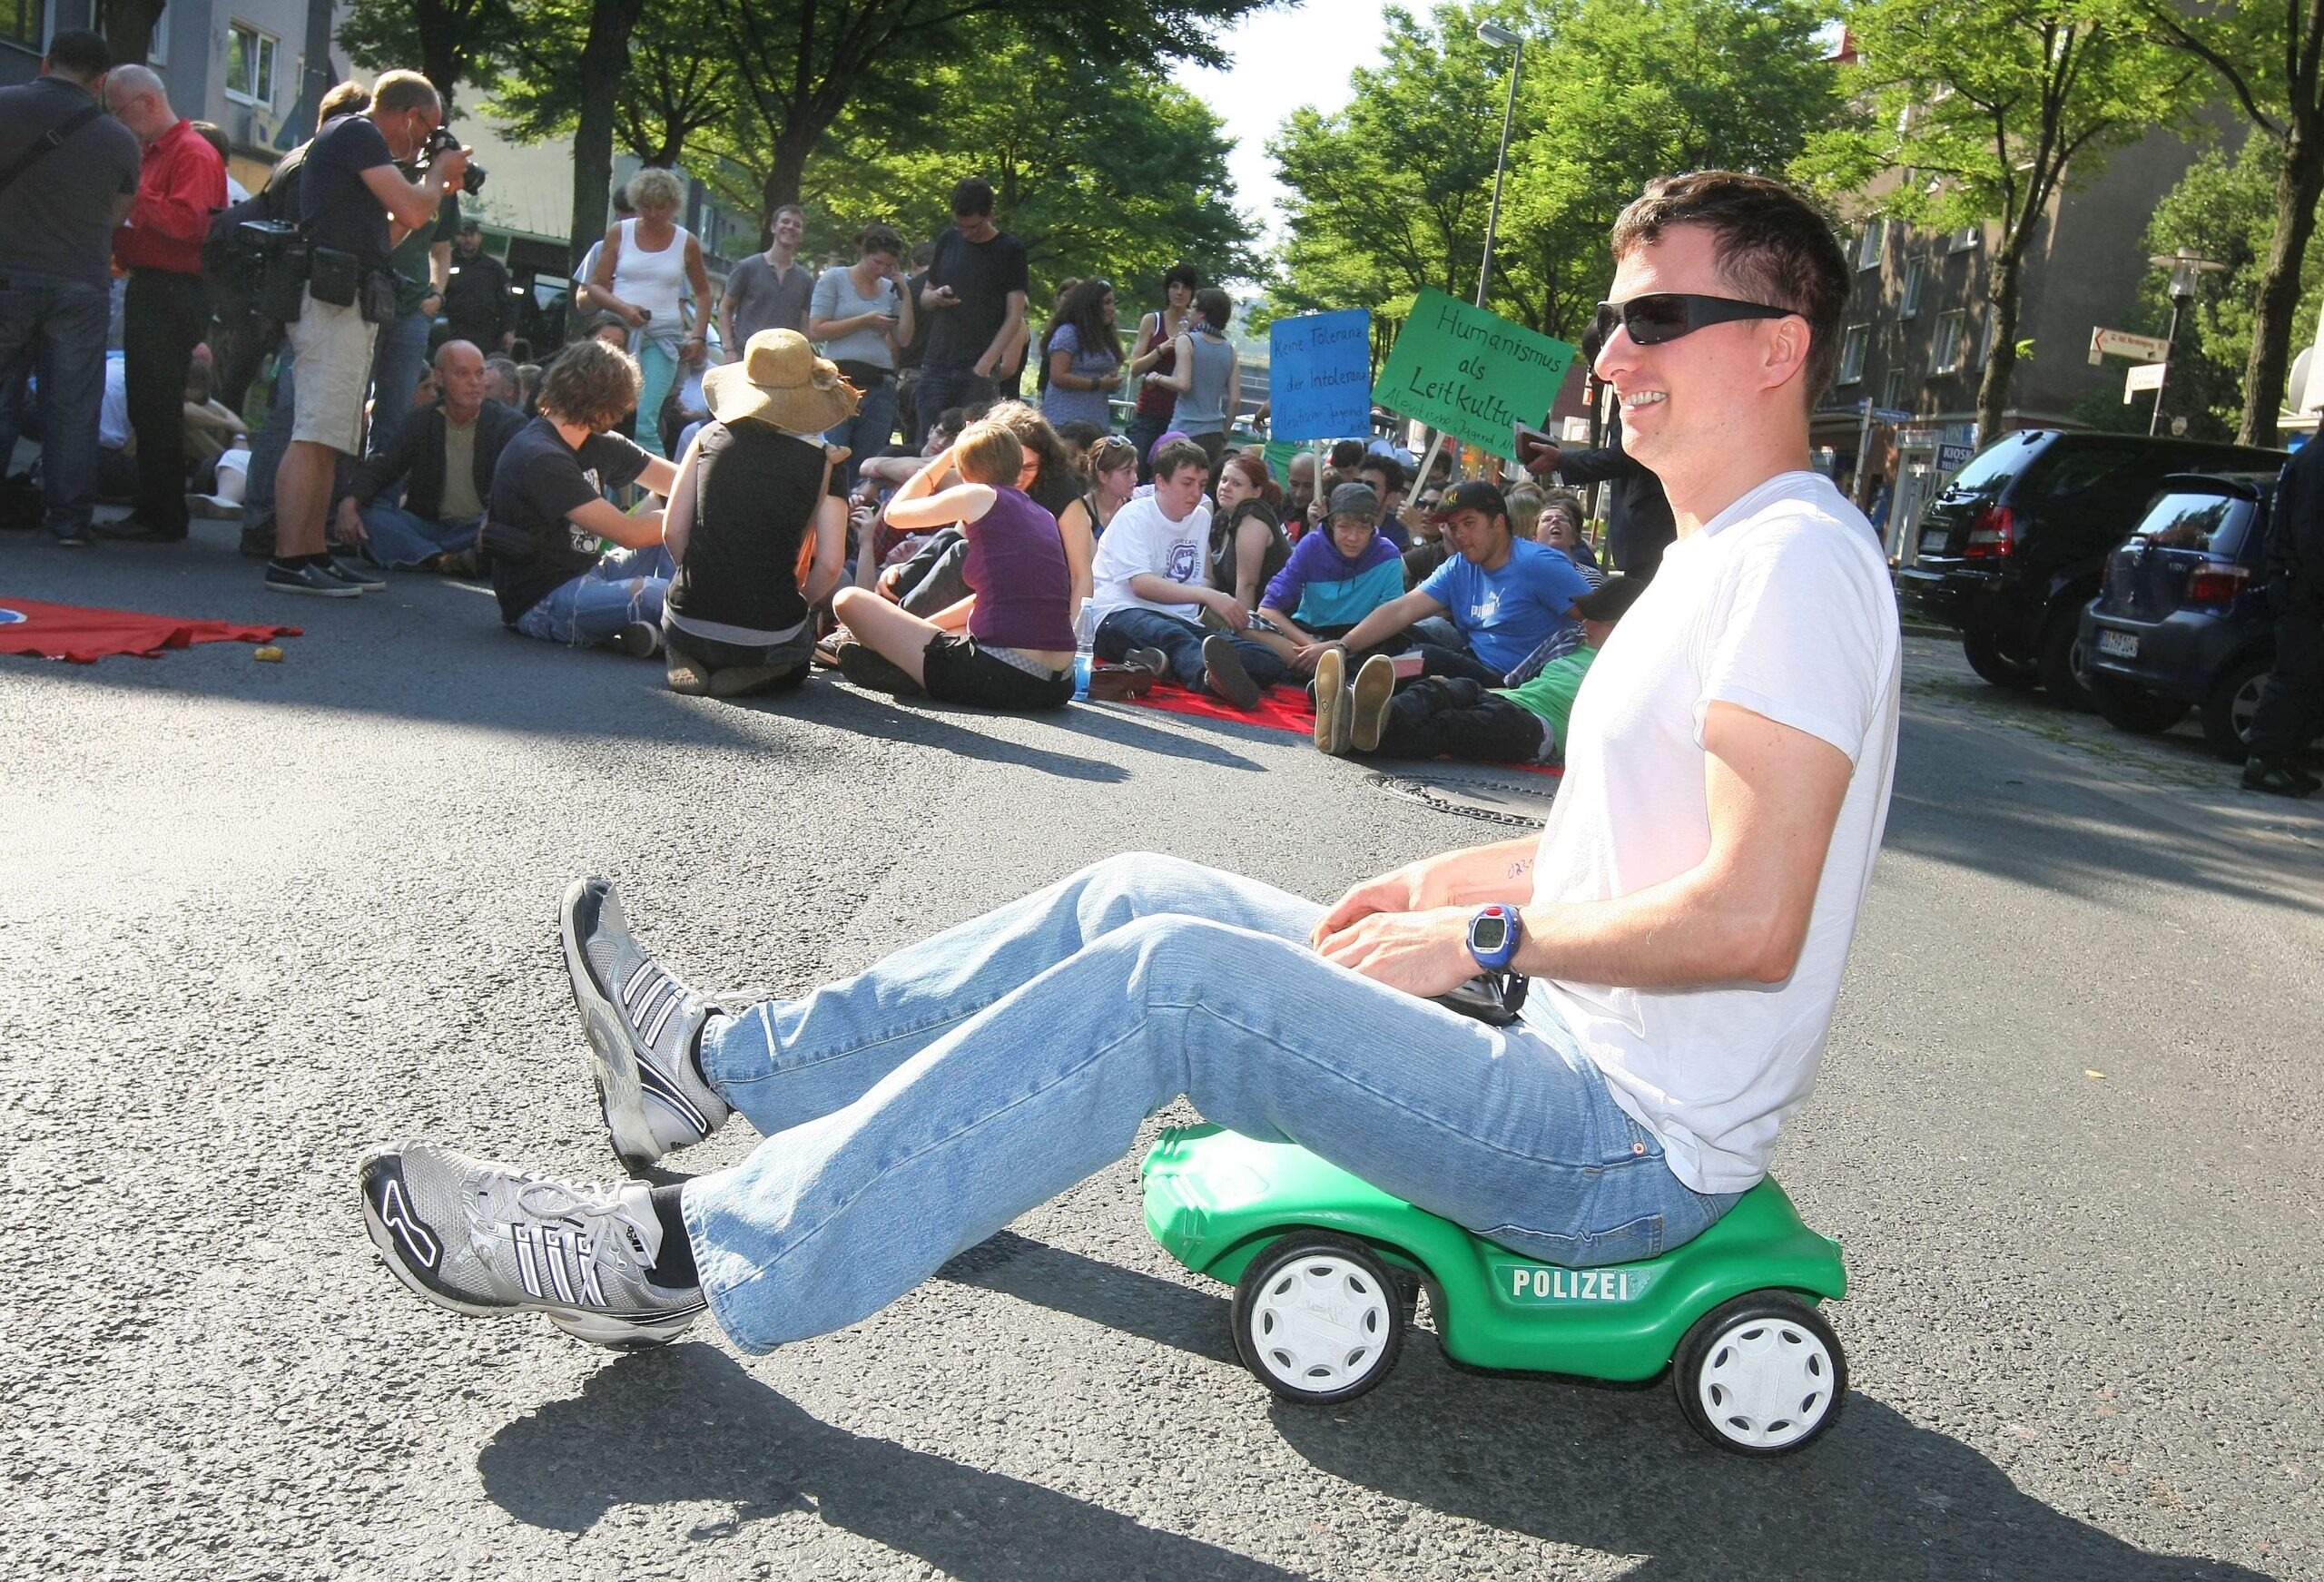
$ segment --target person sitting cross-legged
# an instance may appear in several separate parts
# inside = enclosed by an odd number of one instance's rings
[[[1344,687],[1344,659],[1335,652],[1327,653],[1317,669],[1315,740],[1319,750],[1328,753],[1371,752],[1395,758],[1423,759],[1443,756],[1480,762],[1554,763],[1562,758],[1570,715],[1583,679],[1620,618],[1646,587],[1644,581],[1615,577],[1575,601],[1582,632],[1576,647],[1544,664],[1534,677],[1512,689],[1491,689],[1465,677],[1424,677],[1398,690],[1393,658],[1376,654],[1366,660],[1352,685]]]
[[[1325,654],[1329,640],[1342,637],[1381,605],[1403,595],[1402,561],[1392,543],[1377,530],[1381,513],[1380,497],[1364,484],[1344,483],[1332,490],[1324,530],[1307,533],[1295,546],[1287,562],[1266,585],[1259,611],[1303,656]],[[1293,662],[1295,670],[1313,671],[1315,657]]]
[[[1485,686],[1498,686],[1547,640],[1571,625],[1572,603],[1590,587],[1565,555],[1535,542],[1513,538],[1504,498],[1495,485],[1469,479],[1447,491],[1442,506],[1457,555],[1443,563],[1421,585],[1373,611],[1332,645],[1345,655],[1362,655],[1374,649],[1415,651],[1422,656],[1423,674],[1464,676]],[[1403,637],[1414,624],[1439,614],[1449,615],[1462,647]],[[1300,651],[1297,661],[1318,670],[1325,644],[1315,643]]]
[[[961,575],[970,594],[926,620],[890,603],[870,588],[847,587],[834,600],[833,613],[855,640],[839,647],[842,673],[852,682],[887,691],[921,690],[940,701],[1017,711],[1058,707],[1070,702],[1074,689],[1073,573],[1055,519],[1019,486],[1028,461],[1023,445],[1003,422],[989,419],[970,425],[953,446],[929,460],[888,502],[889,521],[907,532],[957,523],[965,536]],[[937,483],[952,470],[964,481],[940,490]]]
[[[1246,710],[1256,706],[1263,689],[1286,673],[1285,660],[1247,634],[1252,611],[1231,594],[1206,585],[1210,511],[1204,498],[1210,459],[1201,446],[1183,437],[1162,444],[1155,456],[1153,492],[1125,504],[1098,542],[1093,567],[1094,656],[1109,663],[1143,657],[1189,690],[1207,690]],[[1207,633],[1199,621],[1176,612],[1192,607],[1208,609],[1229,629],[1222,633]]]
[[[611,430],[635,408],[641,382],[637,364],[625,352],[594,337],[569,346],[546,372],[539,395],[540,415],[507,442],[493,477],[482,543],[491,558],[494,586],[504,624],[527,635],[578,646],[603,645],[636,658],[660,653],[662,615],[672,565],[664,544],[663,512],[625,513],[605,497],[605,490],[637,482],[665,497],[674,486],[676,467]],[[600,538],[620,546],[600,555]]]
[[[478,348],[465,340],[448,340],[438,350],[433,364],[440,395],[435,407],[404,423],[390,451],[370,453],[353,470],[348,492],[338,506],[340,540],[345,543],[368,543],[369,555],[381,565],[472,575],[478,567],[474,545],[500,457],[526,422],[513,408],[486,398],[486,362]],[[387,498],[399,483],[399,499],[391,505]]]
[[[842,465],[847,453],[823,437],[854,415],[859,398],[832,362],[817,357],[808,339],[793,329],[773,328],[753,334],[742,359],[708,371],[701,387],[712,416],[684,450],[665,516],[665,538],[675,565],[662,616],[668,684],[681,694],[733,697],[790,690],[805,680],[816,640],[812,611],[838,587],[844,570],[847,510]]]

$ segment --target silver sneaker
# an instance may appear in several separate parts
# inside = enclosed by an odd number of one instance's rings
[[[591,877],[575,882],[566,892],[560,912],[560,931],[573,993],[584,1023],[596,1089],[615,1154],[631,1171],[642,1170],[674,1150],[700,1142],[721,1127],[733,1110],[701,1076],[694,1060],[696,1045],[712,1008],[646,954],[630,934],[610,880]]]
[[[533,1311],[577,1338],[611,1348],[639,1348],[677,1339],[707,1307],[698,1285],[675,1289],[654,1285],[646,1276],[661,1254],[663,1233],[646,1186],[642,1183],[586,1184],[564,1182],[425,1143],[405,1143],[373,1152],[361,1162],[359,1176],[366,1230],[397,1279],[423,1299],[456,1312],[484,1316]]]

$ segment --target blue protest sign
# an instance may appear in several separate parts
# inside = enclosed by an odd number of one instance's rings
[[[1270,435],[1279,441],[1301,441],[1367,436],[1371,429],[1370,312],[1360,309],[1276,319],[1270,327]]]

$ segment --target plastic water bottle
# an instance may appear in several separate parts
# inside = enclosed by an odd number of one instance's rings
[[[1075,623],[1076,650],[1074,663],[1076,700],[1085,700],[1088,697],[1091,673],[1094,663],[1094,639],[1096,622],[1093,607],[1086,601],[1078,613]]]

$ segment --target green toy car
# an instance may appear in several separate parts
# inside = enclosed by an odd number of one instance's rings
[[[1815,1303],[1846,1297],[1846,1274],[1837,1243],[1808,1229],[1771,1177],[1753,1188],[1709,1232],[1656,1259],[1584,1271],[1526,1258],[1376,1189],[1295,1145],[1258,1142],[1209,1125],[1167,1130],[1143,1164],[1146,1223],[1161,1246],[1188,1269],[1236,1285],[1233,1334],[1241,1359],[1279,1398],[1305,1404],[1342,1401],[1374,1389],[1394,1365],[1418,1292],[1425,1284],[1444,1353],[1456,1364],[1625,1381],[1647,1381],[1669,1367],[1681,1411],[1703,1437],[1725,1449],[1759,1457],[1799,1450],[1831,1426],[1847,1390],[1841,1344]]]

